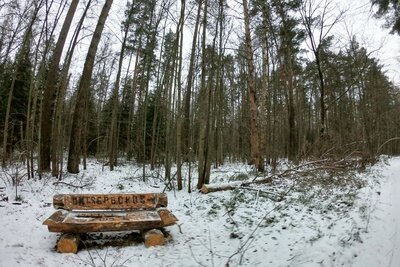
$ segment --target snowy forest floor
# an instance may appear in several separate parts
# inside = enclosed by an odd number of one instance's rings
[[[165,187],[161,174],[162,170],[148,172],[147,182],[142,181],[140,166],[124,163],[111,172],[93,159],[88,164],[88,169],[77,175],[66,174],[61,183],[56,183],[53,178],[44,177],[40,180],[23,180],[18,188],[19,201],[15,201],[15,188],[10,185],[8,173],[13,173],[12,168],[0,173],[0,266],[239,266],[396,266],[400,266],[400,158],[381,157],[379,162],[362,173],[350,172],[345,175],[320,175],[275,177],[272,183],[259,185],[250,188],[204,194],[195,191],[190,194],[185,191],[168,190],[169,208],[179,220],[178,224],[167,228],[173,237],[165,246],[145,248],[138,233],[130,232],[86,236],[84,245],[77,254],[61,254],[56,252],[55,247],[59,234],[49,232],[42,222],[53,213],[52,196],[59,193],[97,193],[162,192]],[[232,181],[253,179],[255,174],[247,164],[228,164],[212,170],[211,183],[224,183]],[[282,170],[289,167],[284,161],[278,166]]]

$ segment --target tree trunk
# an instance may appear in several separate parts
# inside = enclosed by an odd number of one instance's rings
[[[93,0],[89,0],[80,19],[76,28],[72,39],[70,42],[67,54],[64,61],[63,69],[60,76],[59,87],[57,95],[57,99],[55,109],[54,122],[52,134],[52,139],[51,162],[52,176],[57,177],[61,179],[63,160],[63,150],[64,144],[68,141],[61,137],[65,131],[62,121],[64,106],[65,105],[64,100],[68,85],[69,81],[69,77],[68,75],[73,56],[76,46],[78,43],[79,34],[82,28],[84,20],[89,9],[92,1]]]
[[[106,1],[103,7],[91,41],[79,84],[73,117],[69,150],[68,164],[67,167],[69,173],[79,173],[79,165],[82,148],[81,147],[83,117],[85,113],[85,104],[88,99],[95,57],[104,26],[106,20],[113,1],[114,0],[106,0]]]
[[[248,4],[247,0],[243,0],[244,21],[245,25],[245,46],[246,50],[247,72],[247,84],[249,95],[249,107],[250,115],[249,113],[250,125],[250,134],[251,156],[251,163],[255,165],[259,171],[263,171],[263,166],[260,162],[259,143],[257,124],[257,114],[256,91],[255,73],[253,57],[253,52],[250,28],[250,19],[248,9]]]
[[[40,172],[50,171],[51,140],[53,125],[52,126],[54,107],[56,99],[60,86],[58,83],[59,69],[59,64],[64,46],[79,0],[72,0],[58,39],[55,48],[47,75],[46,83],[44,88],[41,113],[40,138],[40,164],[39,168]]]
[[[183,42],[183,32],[185,9],[185,0],[181,0],[181,10],[180,19],[177,28],[176,47],[179,43],[179,48],[176,54],[179,54],[179,58],[178,69],[176,75],[176,83],[178,87],[177,113],[176,140],[176,153],[177,175],[177,182],[178,190],[183,190],[182,179],[182,122],[182,118],[181,87],[182,64]]]
[[[186,157],[186,161],[189,161],[189,155],[191,152],[191,145],[190,138],[191,134],[190,130],[190,117],[191,95],[193,83],[194,68],[196,52],[197,41],[201,15],[201,8],[203,0],[198,1],[198,7],[197,14],[192,43],[190,60],[189,65],[187,80],[186,93],[185,97],[184,110],[183,133],[184,131],[183,153],[187,155]]]
[[[122,66],[125,52],[126,44],[129,31],[130,23],[131,23],[129,18],[126,22],[125,29],[119,58],[117,75],[116,78],[112,95],[113,106],[112,109],[111,127],[109,137],[110,135],[109,144],[109,159],[110,169],[112,172],[117,164],[117,146],[118,140],[117,135],[118,129],[117,125],[118,125],[119,100],[119,88],[121,73]]]

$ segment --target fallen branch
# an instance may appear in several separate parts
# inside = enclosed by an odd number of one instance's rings
[[[89,183],[81,185],[76,185],[68,183],[61,181],[56,181],[58,182],[54,182],[53,185],[60,185],[60,184],[73,187],[76,188],[83,188],[89,186],[93,185],[91,184],[93,183]]]
[[[201,192],[204,194],[220,191],[232,190],[240,188],[247,188],[251,186],[251,185],[272,183],[275,178],[279,178],[291,176],[296,175],[307,176],[320,171],[336,172],[345,171],[355,166],[356,166],[355,162],[350,160],[344,160],[334,161],[327,159],[322,159],[301,164],[285,170],[279,173],[275,173],[260,179],[257,177],[251,180],[230,182],[231,183],[213,184],[204,184],[201,189]],[[293,188],[292,186],[290,190]]]

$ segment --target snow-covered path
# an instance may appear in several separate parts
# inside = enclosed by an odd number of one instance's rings
[[[123,266],[135,267],[144,266],[223,266],[231,255],[237,255],[230,262],[232,266],[237,266],[243,254],[242,266],[325,267],[347,266],[352,267],[400,267],[400,157],[394,157],[378,163],[365,173],[358,173],[352,178],[365,182],[352,199],[342,197],[351,193],[340,194],[339,189],[335,189],[332,194],[339,194],[330,200],[327,194],[317,200],[312,196],[309,203],[305,200],[301,201],[293,195],[293,202],[288,198],[284,209],[277,209],[268,216],[268,222],[259,227],[254,224],[264,221],[266,211],[274,207],[275,202],[254,199],[251,191],[248,195],[225,191],[206,196],[196,192],[189,194],[185,192],[168,192],[170,201],[169,207],[180,220],[180,225],[169,228],[174,239],[167,246],[145,249],[142,243],[137,243],[124,247],[113,246],[96,249],[83,249],[77,254],[60,254],[55,251],[57,235],[49,232],[41,223],[55,210],[50,204],[53,194],[71,192],[67,187],[57,187],[45,181],[27,181],[19,188],[23,201],[15,206],[12,199],[14,192],[12,187],[8,187],[4,190],[11,200],[0,202],[0,266],[95,266],[104,266],[103,261],[120,263],[124,262]],[[104,171],[94,163],[87,173],[77,176],[69,176],[67,181],[87,183],[83,178],[98,177],[89,192],[119,192],[118,186],[137,192],[146,192],[152,190],[151,183],[145,184],[130,178],[135,171],[135,166],[126,165],[113,172]],[[228,214],[223,207],[234,201],[236,213]],[[236,253],[246,239],[250,245]],[[228,177],[233,172],[220,172]]]
[[[371,203],[369,217],[369,222],[367,228],[367,233],[363,233],[363,243],[361,244],[359,256],[356,258],[353,266],[379,266],[396,267],[400,266],[400,161],[398,157],[389,161],[390,165],[384,169],[382,175],[384,180],[381,181],[381,187],[379,191],[375,189],[371,191]]]
[[[398,163],[394,165],[392,171],[392,178],[389,184],[391,187],[391,192],[390,190],[391,195],[389,195],[392,205],[393,211],[392,221],[395,225],[394,226],[394,232],[391,238],[393,241],[393,249],[390,253],[390,257],[389,266],[400,266],[400,162],[395,162]]]

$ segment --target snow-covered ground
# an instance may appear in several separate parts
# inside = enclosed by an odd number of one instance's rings
[[[164,246],[147,248],[130,235],[131,243],[118,246],[113,241],[101,246],[91,245],[98,236],[90,236],[87,242],[88,248],[83,248],[76,254],[59,254],[55,250],[58,234],[49,232],[42,222],[55,211],[51,204],[53,195],[59,193],[162,192],[165,186],[158,171],[148,172],[147,183],[142,182],[140,167],[126,163],[111,173],[93,160],[89,162],[88,169],[77,175],[66,175],[62,183],[56,184],[51,177],[40,180],[23,180],[18,190],[21,202],[14,201],[16,189],[4,183],[7,177],[0,171],[0,201],[5,195],[9,198],[0,202],[0,266],[239,266],[389,266],[400,267],[400,158],[389,158],[381,161],[363,173],[352,173],[347,176],[316,178],[296,177],[276,178],[273,183],[246,189],[218,192],[205,195],[195,191],[191,193],[174,191],[168,191],[169,208],[179,219],[178,225],[167,227],[174,239]],[[228,164],[212,171],[212,183],[252,178],[253,173],[248,165]],[[102,238],[112,240],[116,235],[110,234]]]

